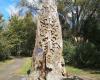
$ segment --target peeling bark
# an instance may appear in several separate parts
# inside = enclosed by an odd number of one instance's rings
[[[63,80],[63,79],[65,75],[64,66],[65,66],[64,61],[62,54],[63,45],[62,42],[62,35],[61,26],[59,20],[58,14],[57,11],[57,7],[55,3],[55,0],[43,0],[43,3],[41,12],[38,18],[37,27],[36,35],[36,39],[35,48],[33,54],[33,71],[31,75],[29,76],[31,76],[31,80]]]

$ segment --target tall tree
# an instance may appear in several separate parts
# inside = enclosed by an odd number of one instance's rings
[[[31,75],[32,80],[61,80],[63,79],[65,75],[64,66],[65,66],[64,64],[64,60],[62,54],[62,35],[61,28],[58,15],[57,10],[56,3],[55,5],[55,0],[42,0],[43,3],[40,15],[38,17],[37,27],[36,38],[36,42],[33,55],[33,65],[32,63],[33,67],[32,66],[33,70],[33,71]]]
[[[100,0],[58,0],[58,11],[66,18],[64,18],[67,23],[71,25],[70,26],[74,29],[73,32],[74,33],[79,33],[80,31],[81,26],[83,22],[83,20],[86,20],[90,15],[90,17],[96,14],[100,6],[99,7],[100,1]]]

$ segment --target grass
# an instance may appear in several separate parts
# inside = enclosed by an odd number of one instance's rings
[[[5,66],[5,65],[13,63],[15,61],[12,59],[10,60],[0,61],[0,70],[4,68]]]
[[[83,77],[89,78],[95,80],[100,80],[100,70],[96,70],[86,69],[81,69],[70,66],[68,66],[67,65],[66,70],[69,75],[73,75]]]
[[[75,75],[86,74],[85,71],[82,70],[71,66],[67,66],[66,69],[66,71],[70,74]]]
[[[74,67],[70,66],[66,66],[66,70],[69,75],[78,76],[84,78],[84,77],[87,78],[95,80],[100,80],[100,70],[96,70],[86,69],[81,69]],[[21,68],[18,70],[18,74],[25,75],[27,74],[27,72],[31,67],[31,58],[25,58],[24,61],[25,61]]]
[[[25,75],[27,74],[27,72],[31,67],[31,58],[25,58],[24,61],[25,61],[21,68],[18,70],[18,74]]]

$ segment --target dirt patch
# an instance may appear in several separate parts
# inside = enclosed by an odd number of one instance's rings
[[[24,62],[24,58],[15,58],[13,63],[5,65],[1,71],[0,69],[0,80],[22,80],[23,76],[21,74],[21,76],[17,74],[16,73],[17,70],[23,65],[25,61]]]

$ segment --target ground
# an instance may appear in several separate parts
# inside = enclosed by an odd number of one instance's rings
[[[2,65],[0,68],[0,80],[27,80],[22,78],[25,78],[25,76],[19,74],[19,71],[20,69],[24,64],[26,60],[25,58],[14,58],[14,59],[7,62],[3,62],[5,63],[1,62],[0,65]]]
[[[80,69],[75,67],[69,66],[67,64],[66,69],[67,73],[69,77],[72,76],[76,76],[84,80],[100,80],[100,70],[94,69],[89,69],[83,68],[85,69]]]
[[[32,67],[30,67],[31,65],[31,58],[14,58],[14,59],[3,62],[0,62],[0,80],[26,80],[27,74],[26,74],[28,69]],[[79,80],[100,80],[100,70],[96,70],[86,69],[81,69],[70,66],[66,66],[66,70],[68,75],[68,77],[74,76],[75,78],[76,76],[80,78],[82,79],[76,79]],[[67,80],[71,80],[73,79],[69,79]]]

